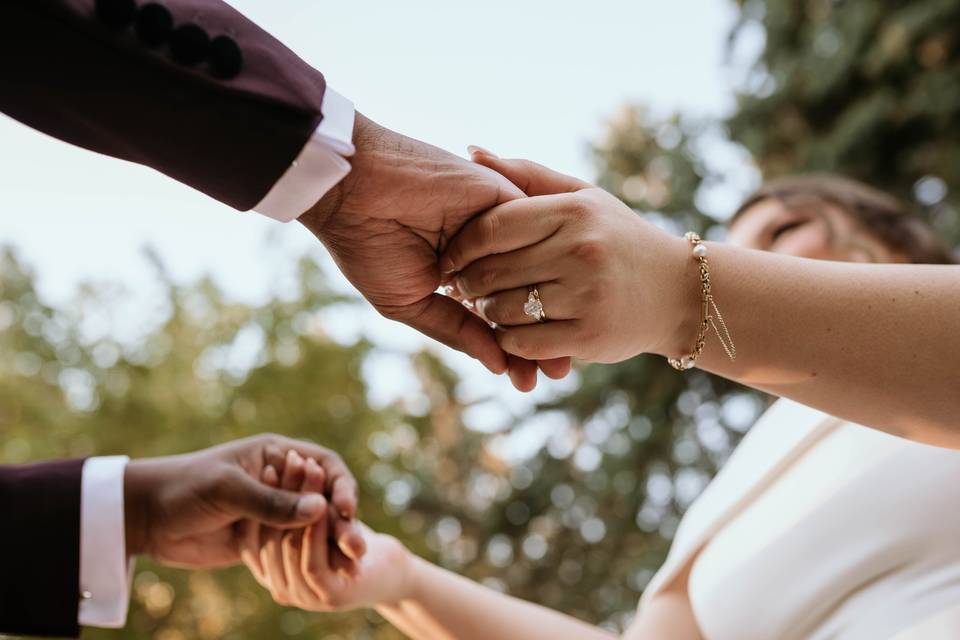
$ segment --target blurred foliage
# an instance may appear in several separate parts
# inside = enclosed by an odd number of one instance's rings
[[[744,144],[767,177],[803,170],[836,171],[870,183],[917,205],[954,245],[960,241],[960,146],[956,145],[960,132],[960,3],[955,0],[898,0],[858,2],[847,0],[740,0],[741,20],[730,40],[766,38],[763,53],[743,78],[737,111],[728,122],[732,138]]]
[[[642,589],[662,561],[680,517],[767,403],[762,396],[695,370],[681,377],[657,357],[640,357],[618,365],[581,368],[576,388],[519,417],[504,430],[485,434],[468,428],[470,410],[499,404],[496,397],[467,402],[456,375],[428,352],[415,355],[394,375],[415,377],[421,391],[381,409],[368,407],[364,366],[386,366],[371,344],[340,345],[324,333],[324,313],[358,304],[330,293],[320,268],[306,259],[300,267],[300,294],[252,306],[229,302],[209,281],[183,287],[170,282],[159,267],[155,322],[135,341],[117,339],[105,319],[126,294],[109,286],[85,287],[69,307],[51,308],[38,299],[32,274],[9,250],[0,261],[0,462],[13,463],[50,457],[121,453],[137,456],[172,454],[267,430],[314,439],[340,451],[362,481],[362,515],[374,528],[393,533],[420,554],[491,586],[618,630],[628,623]],[[730,40],[731,52],[758,40],[763,50],[739,80],[737,110],[725,121],[654,115],[638,105],[622,109],[595,148],[599,184],[677,233],[690,227],[716,239],[736,200],[716,195],[759,169],[767,177],[800,170],[833,170],[866,180],[915,203],[954,242],[958,241],[958,106],[959,1],[744,0]],[[86,638],[244,638],[249,637],[398,638],[374,613],[314,614],[277,607],[242,569],[188,574],[139,562],[128,628],[122,631],[87,630]]]

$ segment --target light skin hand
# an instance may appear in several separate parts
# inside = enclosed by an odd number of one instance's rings
[[[283,464],[285,452],[291,449],[319,461],[326,479],[325,490],[335,504],[338,519],[351,523],[356,512],[356,482],[343,462],[335,453],[315,444],[274,435],[261,435],[185,455],[131,461],[125,470],[124,485],[127,554],[132,556],[144,554],[163,564],[188,568],[222,567],[238,563],[241,559],[241,545],[251,529],[249,521],[268,523],[277,528],[304,527],[327,513],[329,503],[321,496],[271,488],[258,481],[265,467]]]
[[[960,349],[956,320],[960,306],[956,265],[896,264],[857,264],[848,261],[879,258],[883,246],[848,237],[841,253],[803,253],[832,259],[813,259],[752,250],[721,243],[705,243],[710,257],[712,288],[738,346],[736,359],[729,358],[716,339],[708,340],[696,367],[763,391],[791,399],[849,421],[929,444],[960,449],[956,418],[960,408],[953,362]],[[468,295],[481,296],[479,311],[508,326],[499,335],[502,348],[526,358],[546,358],[568,353],[591,361],[616,361],[644,351],[675,357],[691,352],[699,321],[700,282],[689,242],[668,235],[641,220],[612,197],[592,188],[501,205],[469,224],[446,250]],[[542,325],[521,325],[528,319],[512,315],[524,291],[516,289],[518,272],[524,281],[560,285],[540,288],[547,315],[556,320]],[[572,181],[531,163],[477,158],[519,183],[540,174],[540,182],[554,184],[557,192],[569,192]],[[812,226],[802,225],[785,234],[771,235],[772,248],[799,251],[804,242],[818,242]],[[495,238],[517,238],[527,229],[523,248],[498,245]],[[510,274],[498,260],[509,258],[514,273]]]
[[[360,524],[368,549],[353,573],[336,569],[329,553],[336,548],[331,542],[326,518],[304,529],[280,532],[280,544],[271,543],[262,549],[264,572],[262,581],[278,603],[316,611],[329,611],[374,608],[407,636],[420,640],[443,638],[567,638],[609,640],[612,634],[563,614],[497,592],[433,565],[413,555],[395,538],[375,532]],[[316,467],[311,467],[308,462],[302,472],[289,463],[281,478],[273,469],[265,469],[264,482],[294,488],[298,481],[300,491],[309,491],[323,482]],[[679,611],[675,608],[660,615],[661,623],[638,625],[631,638],[688,638],[680,635],[666,635],[664,631],[676,629],[677,625],[667,618]]]
[[[644,352],[667,353],[678,339],[694,333],[682,320],[685,310],[695,309],[696,301],[688,292],[695,291],[695,270],[691,268],[690,253],[683,240],[673,237],[645,221],[618,200],[602,190],[526,160],[503,160],[479,151],[473,158],[498,171],[532,194],[548,194],[505,203],[470,221],[448,246],[442,258],[445,268],[456,271],[455,283],[462,295],[474,299],[479,314],[501,326],[497,341],[507,352],[531,359],[552,358],[569,355],[592,362],[617,362]],[[549,322],[540,324],[523,313],[523,303],[533,282],[537,285]]]
[[[269,589],[274,599],[279,603],[317,611],[343,610],[375,606],[381,603],[398,601],[408,591],[410,554],[401,543],[391,536],[375,533],[360,522],[358,527],[366,547],[366,554],[354,565],[347,567],[337,559],[338,545],[331,540],[341,540],[331,528],[331,517],[323,517],[304,529],[271,532],[258,550],[263,570],[261,583]],[[323,473],[319,466],[308,462],[302,466],[288,464],[282,476],[278,478],[268,469],[263,478],[264,482],[308,492],[323,484]]]
[[[523,192],[500,174],[432,146],[385,129],[358,113],[354,133],[356,150],[350,174],[299,220],[325,244],[343,273],[383,316],[406,324],[447,345],[479,360],[497,375],[508,371],[516,388],[526,391],[535,387],[537,363],[506,354],[498,344],[489,325],[452,298],[435,293],[444,280],[437,257],[452,236],[472,217],[500,203],[523,197]],[[570,367],[569,358],[539,363],[546,376],[557,378],[567,375]]]

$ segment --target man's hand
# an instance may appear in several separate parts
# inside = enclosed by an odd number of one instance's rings
[[[351,174],[299,220],[326,245],[344,274],[383,316],[409,325],[434,338],[481,361],[488,369],[498,374],[509,370],[513,383],[521,390],[530,390],[536,385],[536,363],[507,355],[498,345],[491,327],[452,298],[434,293],[445,279],[438,266],[438,255],[468,219],[498,204],[524,196],[523,192],[507,179],[493,171],[432,146],[385,129],[358,113],[354,133],[355,154]],[[539,363],[544,372],[551,377],[562,377],[570,370],[569,358]]]
[[[363,554],[362,538],[353,516],[356,512],[357,485],[346,466],[336,453],[315,444],[273,435],[261,435],[185,455],[131,461],[125,470],[124,489],[127,555],[146,554],[162,564],[191,568],[226,566],[239,563],[242,539],[257,533],[259,526],[250,526],[247,520],[285,529],[306,526],[326,515],[328,501],[320,494],[309,494],[269,487],[258,480],[267,467],[283,472],[288,451],[296,451],[302,458],[315,460],[323,471],[326,494],[334,507],[329,516],[348,521],[356,557]]]

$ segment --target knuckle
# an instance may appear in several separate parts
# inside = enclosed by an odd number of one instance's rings
[[[264,506],[267,512],[275,516],[290,520],[294,519],[296,515],[296,502],[288,498],[287,495],[278,491],[272,491],[266,494]]]
[[[406,311],[403,307],[395,306],[379,306],[377,309],[382,316],[389,320],[398,321],[404,321],[406,318]]]
[[[589,217],[592,213],[592,204],[582,193],[578,192],[571,196],[565,208],[568,215],[576,219],[584,219]]]
[[[499,277],[499,270],[491,266],[483,266],[478,273],[478,280],[480,285],[484,290],[488,290],[495,285]]]
[[[209,495],[219,498],[227,497],[233,489],[246,480],[246,474],[242,469],[236,466],[225,464],[219,464],[207,477],[207,481],[204,487],[204,491]]]
[[[524,336],[518,336],[514,334],[509,334],[505,339],[509,346],[506,350],[516,355],[529,359],[534,357],[535,346],[531,338]]]
[[[499,216],[491,214],[483,217],[479,222],[478,229],[481,244],[486,244],[493,243],[497,238],[499,234],[501,226]]]
[[[578,240],[572,249],[573,255],[583,262],[592,266],[597,266],[604,263],[608,254],[608,250],[606,245],[601,238],[593,235],[585,235]]]
[[[280,455],[285,455],[285,446],[287,442],[282,436],[271,432],[267,432],[254,437],[253,443],[256,448],[260,448],[264,455],[268,457]]]
[[[380,304],[376,305],[377,311],[384,317],[390,320],[405,323],[414,321],[418,316],[424,312],[426,305],[426,301],[420,301],[407,304],[390,304],[392,305]]]

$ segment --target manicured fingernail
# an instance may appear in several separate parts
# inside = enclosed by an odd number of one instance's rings
[[[475,145],[469,145],[467,148],[468,152],[471,156],[480,155],[485,155],[492,158],[498,158],[498,156],[490,151],[482,147]]]
[[[319,494],[308,494],[299,499],[297,507],[297,513],[298,519],[308,519],[312,520],[321,517],[326,510],[327,507],[325,498]]]

